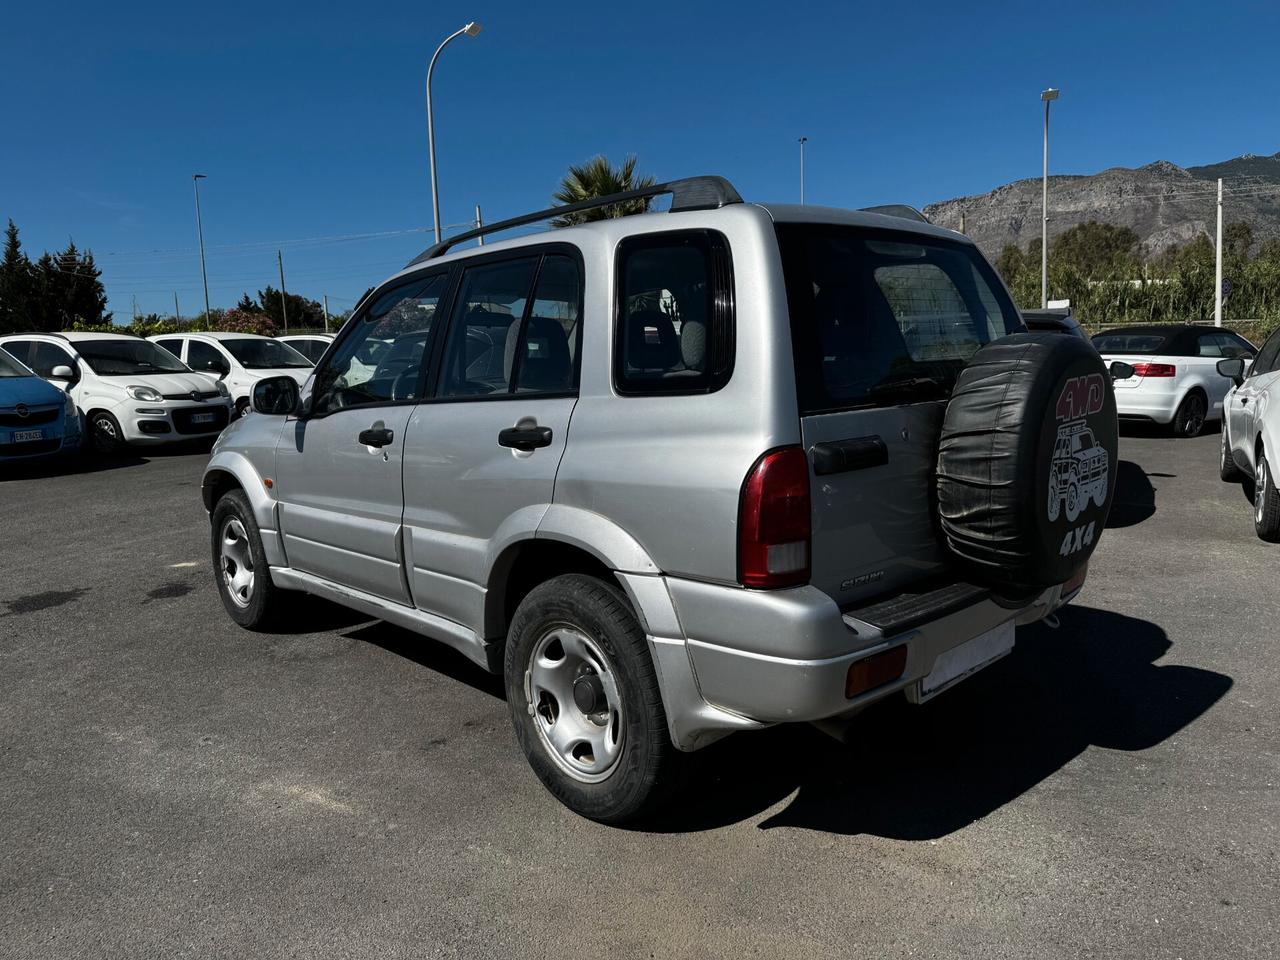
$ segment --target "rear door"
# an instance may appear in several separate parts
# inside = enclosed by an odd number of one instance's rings
[[[486,576],[506,523],[524,530],[535,528],[552,499],[554,484],[577,394],[582,300],[582,264],[575,248],[558,244],[468,260],[461,274],[451,311],[447,339],[442,332],[434,398],[416,407],[409,422],[404,467],[406,564],[414,602],[419,608],[467,626],[483,637],[483,604]]]
[[[810,456],[813,509],[812,583],[843,604],[922,578],[941,569],[944,557],[935,533],[934,468],[945,402],[960,370],[981,345],[1022,328],[1020,317],[994,272],[972,245],[923,235],[848,227],[780,224],[778,230],[788,294],[803,442]]]
[[[1267,341],[1254,359],[1243,384],[1230,395],[1226,411],[1229,436],[1233,446],[1242,460],[1252,468],[1254,459],[1254,444],[1259,406],[1264,397],[1264,392],[1275,380],[1277,368],[1280,364],[1280,331],[1276,331]]]
[[[402,472],[408,421],[424,390],[426,366],[434,332],[436,307],[446,291],[449,273],[438,270],[395,284],[371,298],[311,382],[310,416],[290,422],[278,442],[275,488],[280,504],[280,523],[289,564],[293,568],[400,603],[409,604],[400,535],[403,506]],[[351,361],[371,337],[391,342],[378,364],[369,367]]]

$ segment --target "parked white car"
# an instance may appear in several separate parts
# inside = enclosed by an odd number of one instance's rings
[[[1223,412],[1223,401],[1233,382],[1218,372],[1216,363],[1223,359],[1242,358],[1248,365],[1257,351],[1250,342],[1233,332],[1216,327],[1165,324],[1118,328],[1095,335],[1092,341],[1107,362],[1120,361],[1134,366],[1134,376],[1114,381],[1118,414],[1121,419],[1142,420],[1170,426],[1175,436],[1194,437],[1201,432],[1206,421],[1221,419]]]
[[[1222,443],[1221,476],[1224,481],[1234,482],[1243,480],[1253,485],[1255,530],[1260,538],[1273,542],[1280,542],[1280,494],[1277,490],[1274,471],[1280,460],[1280,331],[1276,331],[1266,342],[1247,371],[1239,358],[1218,362],[1218,372],[1232,379],[1233,387],[1226,397]]]
[[[149,339],[182,360],[192,369],[218,378],[228,390],[233,401],[236,416],[241,416],[249,410],[253,385],[267,377],[286,375],[295,379],[300,387],[306,382],[314,367],[313,362],[289,345],[272,338],[253,334],[212,332],[153,336]]]
[[[318,362],[334,339],[334,335],[327,334],[299,334],[277,336],[277,340],[287,344],[305,356],[314,364]]]
[[[20,334],[0,337],[0,347],[49,381],[67,390],[87,427],[94,450],[110,454],[124,444],[152,444],[214,436],[227,425],[232,407],[227,388],[211,377],[196,373],[169,353],[140,338],[128,335],[91,332],[70,332],[59,334]]]

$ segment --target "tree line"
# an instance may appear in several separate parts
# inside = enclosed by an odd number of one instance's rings
[[[1130,228],[1091,221],[1066,230],[1049,244],[1049,294],[1052,299],[1070,299],[1073,315],[1092,329],[1127,323],[1182,322],[1213,322],[1215,303],[1216,254],[1212,240],[1202,233],[1184,244],[1153,255],[1144,249],[1137,234]],[[1280,326],[1280,239],[1257,243],[1251,224],[1236,221],[1223,228],[1224,324],[1237,325],[1243,334],[1256,338]],[[1024,251],[1012,244],[1005,247],[994,264],[1021,308],[1036,308],[1040,303],[1041,243],[1035,238]]]
[[[44,252],[34,263],[21,247],[17,226],[10,219],[6,228],[3,255],[0,259],[0,333],[36,331],[54,332],[70,328],[76,322],[111,324],[112,314],[107,308],[107,297],[92,252],[79,250],[72,240],[64,250],[57,253]]]

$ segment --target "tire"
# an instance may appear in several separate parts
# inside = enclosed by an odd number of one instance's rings
[[[1222,425],[1221,436],[1220,477],[1225,482],[1238,482],[1244,478],[1242,472],[1236,464],[1232,455],[1229,436],[1225,417]]]
[[[215,506],[211,520],[211,545],[215,582],[224,607],[235,622],[246,629],[259,630],[266,628],[279,614],[285,602],[284,593],[272,584],[258,526],[246,496],[241,490],[232,490],[224,495]]]
[[[1278,491],[1264,450],[1260,452],[1255,470],[1255,487],[1254,492],[1255,514],[1255,529],[1259,538],[1268,542],[1280,542],[1280,491]]]
[[[243,418],[250,410],[250,401],[246,398],[242,398],[236,401],[233,420]]]
[[[89,434],[89,441],[94,451],[100,455],[107,456],[119,453],[124,446],[123,432],[118,420],[107,411],[95,411],[89,416],[87,425]]]
[[[966,577],[1011,597],[1064,582],[1086,562],[1100,540],[1113,501],[1119,461],[1118,430],[1114,392],[1107,369],[1087,340],[1054,334],[1018,333],[990,342],[978,350],[958,376],[944,415],[936,462],[937,516],[942,542]]]
[[[506,692],[516,736],[533,770],[548,790],[568,808],[589,819],[612,824],[634,822],[652,815],[676,788],[681,758],[670,739],[653,662],[644,633],[619,587],[585,575],[567,573],[535,587],[518,606],[508,634],[504,665]]]
[[[1184,398],[1178,408],[1171,425],[1172,432],[1176,437],[1192,438],[1200,435],[1204,428],[1207,406],[1205,398],[1197,392],[1193,391]]]

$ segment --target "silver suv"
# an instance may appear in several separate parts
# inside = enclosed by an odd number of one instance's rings
[[[1073,339],[1025,333],[1005,287],[971,242],[903,207],[867,212],[745,203],[724,179],[705,176],[528,215],[440,242],[365,297],[303,387],[287,376],[259,382],[250,415],[221,434],[203,480],[217,585],[228,613],[245,628],[265,628],[299,591],[323,597],[449,645],[504,679],[516,734],[535,771],[554,796],[587,817],[616,823],[648,814],[673,787],[683,755],[733,731],[847,716],[892,693],[920,703],[1012,649],[1015,625],[1043,619],[1080,589],[1092,542],[1027,511],[1046,504],[1059,388],[1070,379],[1101,443],[1109,436],[1114,479],[1114,398],[1094,404],[1097,353],[1042,365]],[[670,210],[601,220],[460,250],[458,243],[487,233],[668,193]],[[997,398],[988,376],[972,376],[977,354],[997,373]],[[1010,486],[990,462],[1017,472]]]

